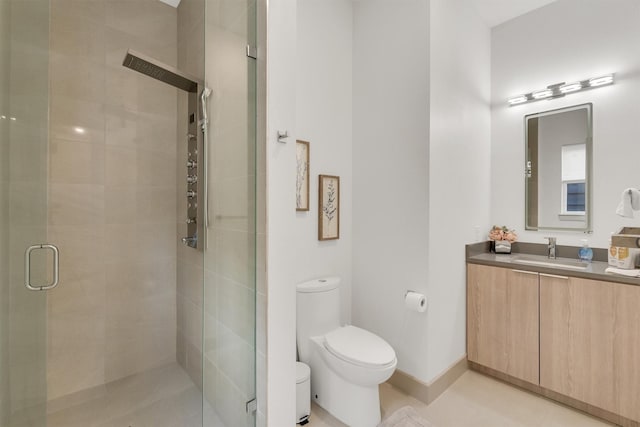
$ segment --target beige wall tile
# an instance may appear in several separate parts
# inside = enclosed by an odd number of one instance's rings
[[[66,226],[56,226],[50,225],[47,230],[49,239],[57,245],[61,253],[60,262],[60,275],[61,287],[68,281],[75,281],[90,280],[97,276],[97,278],[104,277],[105,231],[104,227],[91,225],[83,226],[72,225]],[[67,301],[71,304],[75,304],[75,301]]]
[[[138,144],[138,114],[119,107],[111,106],[107,106],[105,109],[105,142],[107,145],[128,148],[137,148]]]
[[[103,63],[105,51],[105,35],[104,26],[99,22],[93,22],[90,28],[81,29],[82,23],[76,23],[74,27],[67,29],[60,28],[50,34],[50,52],[69,58],[70,62],[76,59],[82,59],[98,63]],[[92,22],[91,17],[85,17],[85,23]]]
[[[104,143],[104,131],[105,123],[104,110],[104,105],[96,100],[90,101],[75,100],[61,95],[50,97],[50,129],[49,134],[51,139],[70,141],[81,141],[96,144]],[[79,133],[77,128],[83,130]]]
[[[181,284],[181,290],[184,297],[195,305],[201,307],[203,306],[203,272],[196,264],[188,263],[184,263],[183,272],[181,276],[182,281]]]
[[[177,13],[175,9],[167,7],[159,2],[145,1],[134,1],[126,0],[116,1],[112,0],[105,3],[105,23],[107,27],[115,29],[125,33],[133,38],[137,37],[149,40],[165,40],[169,44],[174,43],[174,49],[177,42],[177,37],[168,38],[167,34],[177,34]],[[139,19],[142,15],[146,19]]]
[[[216,381],[217,369],[215,365],[209,358],[205,357],[203,364],[203,389],[204,397],[209,404],[214,405],[217,398]],[[213,424],[206,419],[204,420],[208,423],[203,425],[211,425]]]
[[[202,389],[203,382],[202,367],[202,354],[199,348],[195,347],[192,343],[187,342],[186,349],[187,360],[186,367],[187,372],[192,380],[198,388]]]
[[[234,386],[246,396],[253,394],[255,387],[255,347],[247,342],[237,334],[220,323],[218,323],[218,327],[216,341],[217,345],[215,351],[215,362],[219,370],[232,382]]]
[[[104,258],[103,261],[107,263],[126,263],[136,259],[138,255],[138,247],[137,224],[105,224]]]
[[[105,93],[105,70],[103,64],[92,61],[79,57],[72,57],[57,53],[52,53],[50,57],[50,75],[51,81],[56,83],[51,85],[50,92],[52,97],[62,97],[91,102],[103,98]]]
[[[137,190],[135,186],[129,185],[123,185],[119,186],[105,186],[105,224],[133,224],[137,223],[139,219],[137,215]]]
[[[53,139],[49,143],[50,157],[49,182],[53,183],[76,184],[103,184],[105,175],[105,149],[104,145],[100,143],[82,142]]]
[[[164,116],[146,113],[139,113],[137,116],[137,136],[136,140],[139,148],[165,153],[174,157],[179,152],[186,157],[186,151],[181,143],[185,141],[186,129],[176,137],[176,124],[175,120],[170,120]],[[178,120],[186,121],[186,112],[182,115],[178,115]]]
[[[216,229],[213,233],[214,240],[213,259],[208,258],[207,263],[211,260],[214,264],[207,265],[215,265],[215,269],[217,273],[238,283],[248,286],[254,286],[255,268],[255,255],[254,251],[255,241],[255,234],[232,230]]]
[[[51,6],[50,10],[51,18],[51,33],[53,39],[55,33],[69,31],[77,32],[81,34],[85,34],[93,32],[95,28],[104,26],[104,1],[72,0],[51,0]]]
[[[149,223],[154,223],[171,224],[169,231],[172,233],[170,237],[173,244],[176,213],[176,196],[175,177],[173,177],[174,185],[169,187],[153,186],[155,187],[141,186],[138,187],[136,196],[137,202],[137,217],[140,222]],[[168,174],[174,175],[173,169],[169,169]],[[168,161],[172,164],[175,163],[175,158]]]
[[[176,101],[178,89],[157,80],[144,76],[145,78],[139,81],[138,88],[138,105],[137,112],[159,115],[171,120],[175,120],[177,109]]]
[[[254,290],[232,281],[228,279],[221,279],[216,297],[217,307],[218,321],[248,343],[253,344],[255,339],[255,315],[256,311],[255,302],[256,295]]]
[[[255,175],[248,175],[240,177],[227,179],[214,182],[212,186],[213,194],[212,213],[213,227],[242,231],[251,232],[255,230]]]
[[[176,90],[121,66],[127,48],[132,48],[175,65],[177,40],[177,15],[175,9],[154,0],[52,0],[51,27],[51,91],[49,217],[49,239],[59,245],[61,252],[61,284],[49,301],[50,334],[49,377],[52,396],[58,396],[174,361],[177,353],[176,250]]]
[[[95,278],[90,282],[71,284],[59,295],[74,298],[73,293],[81,295],[76,299],[83,304],[75,304],[66,311],[52,309],[48,319],[48,367],[47,372],[48,398],[53,399],[80,390],[101,384],[105,382],[104,369],[105,356],[104,351],[104,324],[105,320],[104,309],[104,282],[100,283],[99,279]],[[52,296],[51,306],[56,306],[56,299]],[[87,296],[88,291],[91,296]]]
[[[247,397],[224,375],[219,373],[216,377],[217,400],[215,405],[219,416],[226,425],[242,427],[248,427],[253,425],[253,417],[247,415],[244,406]]]
[[[150,186],[175,187],[176,183],[176,176],[175,172],[176,156],[169,154],[160,152],[153,150],[147,150],[139,149],[137,157],[137,162],[138,184],[144,186]],[[181,178],[179,185],[185,183]]]
[[[100,225],[104,223],[104,187],[100,185],[80,184],[63,184],[51,183],[49,186],[49,223],[52,225]]]
[[[184,309],[186,314],[185,319],[185,335],[187,342],[200,351],[201,350],[202,330],[203,326],[202,309],[198,306],[188,300],[184,300]]]
[[[38,203],[34,201],[42,201],[46,200],[46,189],[41,182],[12,182],[9,185],[5,194],[9,196],[7,201],[9,206],[8,212],[12,227],[19,226],[34,226],[45,224],[47,217],[47,212],[45,203]]]
[[[137,184],[138,171],[137,170],[137,162],[138,154],[136,149],[126,148],[111,146],[107,146],[105,150],[106,155],[105,178],[105,184],[109,186],[133,186]]]

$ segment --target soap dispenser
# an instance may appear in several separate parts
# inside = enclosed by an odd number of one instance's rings
[[[589,247],[588,240],[586,239],[582,239],[583,246],[579,249],[578,254],[578,258],[583,262],[591,262],[593,258],[593,250]]]

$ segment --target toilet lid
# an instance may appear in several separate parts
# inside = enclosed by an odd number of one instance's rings
[[[336,356],[355,364],[362,366],[383,367],[395,362],[396,356],[392,347],[385,340],[370,332],[351,325],[339,328],[325,335],[325,347]]]

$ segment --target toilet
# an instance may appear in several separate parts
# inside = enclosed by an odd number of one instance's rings
[[[300,361],[309,365],[311,369],[311,396],[312,400],[350,427],[376,427],[381,419],[378,385],[390,378],[396,368],[397,362],[395,351],[386,341],[369,331],[350,325],[340,326],[340,277],[328,277],[297,284],[297,344]]]

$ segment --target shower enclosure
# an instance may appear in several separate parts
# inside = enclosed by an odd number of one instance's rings
[[[256,361],[256,6],[255,1],[191,0],[0,0],[0,427],[177,426],[243,427],[255,425]]]

